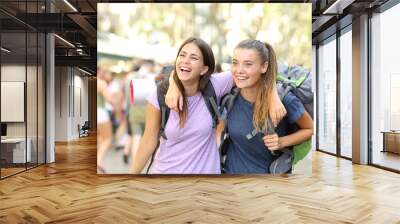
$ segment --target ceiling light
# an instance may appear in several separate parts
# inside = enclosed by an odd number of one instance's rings
[[[84,73],[91,76],[92,74],[87,71],[84,70],[78,67],[78,71],[79,70]]]
[[[64,1],[73,11],[78,12],[78,10],[69,2],[67,1],[69,0],[64,0]]]
[[[326,15],[327,14],[342,14],[344,9],[353,3],[356,0],[337,0],[327,8],[322,14]]]
[[[7,53],[10,53],[12,51],[4,47],[1,47],[1,51],[3,51]]]
[[[74,48],[75,48],[75,45],[74,45],[68,41],[56,34],[53,35],[68,45]]]

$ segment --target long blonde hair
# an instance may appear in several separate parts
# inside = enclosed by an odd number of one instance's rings
[[[268,67],[266,72],[262,74],[260,79],[258,82],[258,89],[254,105],[253,118],[253,123],[256,130],[262,130],[268,128],[270,118],[269,109],[271,105],[271,97],[276,85],[277,67],[276,55],[271,45],[257,40],[244,40],[237,45],[236,48],[248,49],[252,49],[256,51],[259,55],[262,63],[267,63]]]

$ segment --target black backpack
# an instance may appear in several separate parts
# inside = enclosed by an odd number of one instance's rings
[[[215,129],[217,125],[220,114],[218,107],[219,103],[213,86],[209,79],[205,89],[201,92],[208,110],[212,118],[212,123],[213,121],[212,127]],[[159,138],[163,138],[163,139],[167,140],[167,136],[165,134],[165,129],[169,116],[170,112],[170,108],[165,104],[165,95],[162,90],[162,85],[166,83],[162,83],[157,86],[157,98],[160,109],[161,115],[161,121],[160,125]],[[153,163],[155,155],[160,143],[160,140],[153,153],[147,171],[148,174],[150,168]],[[167,80],[163,82],[169,82]]]

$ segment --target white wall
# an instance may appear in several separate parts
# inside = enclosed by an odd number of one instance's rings
[[[18,81],[25,82],[26,67],[21,65],[2,65],[1,68],[1,81]],[[25,137],[25,123],[23,122],[7,122],[7,136],[10,137]],[[8,108],[1,108],[2,110],[6,110]],[[33,69],[28,66],[28,70]]]
[[[55,141],[68,141],[68,134],[67,136],[68,131],[67,129],[68,127],[67,123],[69,114],[68,113],[68,99],[69,101],[68,90],[69,83],[68,68],[66,67],[56,67],[55,70]]]
[[[84,74],[75,68],[69,67],[56,67],[56,87],[55,102],[56,132],[55,141],[67,141],[79,138],[78,137],[78,124],[83,125],[84,122],[88,120],[88,78],[81,76]],[[82,111],[80,112],[80,105]]]

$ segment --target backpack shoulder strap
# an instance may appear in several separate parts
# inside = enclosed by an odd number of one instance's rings
[[[157,88],[157,95],[158,103],[160,108],[161,116],[161,122],[160,126],[159,137],[161,137],[165,139],[166,140],[167,138],[165,134],[165,127],[170,113],[170,109],[165,103],[165,95],[162,93],[160,85],[158,85]]]
[[[221,139],[219,147],[220,156],[221,168],[221,172],[225,174],[225,170],[224,170],[226,155],[228,147],[231,141],[229,136],[227,119],[228,115],[232,108],[235,100],[237,97],[240,91],[241,90],[237,88],[233,88],[230,93],[227,94],[222,97],[221,100],[220,108],[221,118],[225,124],[224,128],[222,131],[221,135]]]
[[[218,120],[220,116],[220,113],[218,109],[218,102],[214,87],[213,86],[210,80],[208,82],[205,89],[202,92],[203,97],[205,101],[206,106],[209,111],[213,121],[213,128],[217,128],[216,127],[218,123]]]
[[[226,121],[227,117],[233,106],[234,102],[238,95],[240,91],[240,89],[238,88],[232,88],[231,92],[227,94],[222,97],[220,107],[221,119],[225,121]]]
[[[222,129],[221,138],[221,145],[225,140],[225,139],[229,137],[228,129],[227,126],[228,126],[227,119],[228,115],[232,108],[235,100],[237,97],[240,91],[240,89],[238,88],[233,88],[230,93],[227,94],[223,96],[221,100],[220,111],[221,115],[220,119],[224,122],[225,125],[223,131]]]
[[[273,123],[271,119],[267,119],[266,121],[265,119],[264,126],[263,125],[262,130],[259,130],[259,131],[254,128],[251,132],[246,135],[246,137],[249,141],[251,139],[259,133],[261,132],[262,133],[270,135],[275,134],[275,128]]]

